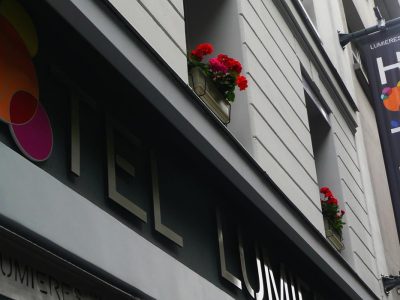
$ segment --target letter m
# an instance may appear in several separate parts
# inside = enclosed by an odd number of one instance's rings
[[[28,266],[26,266],[26,265],[22,267],[23,271],[23,273],[22,274],[21,269],[19,264],[16,260],[15,263],[15,281],[19,281],[17,280],[19,279],[22,285],[25,281],[26,278],[26,286],[28,286],[29,278],[28,280],[29,272]]]

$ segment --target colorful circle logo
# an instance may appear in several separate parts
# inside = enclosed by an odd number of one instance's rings
[[[15,142],[23,154],[33,161],[44,161],[48,159],[52,151],[53,145],[53,135],[50,121],[44,108],[39,101],[39,88],[35,68],[31,59],[36,55],[38,47],[38,41],[36,31],[32,21],[29,16],[20,4],[14,0],[0,0],[0,113],[0,119],[8,124],[12,135]]]
[[[392,87],[387,87],[383,88],[381,95],[381,99],[383,102],[383,104],[387,110],[392,111],[400,111],[400,80],[397,85],[398,86]]]

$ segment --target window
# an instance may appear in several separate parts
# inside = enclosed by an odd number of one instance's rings
[[[304,81],[306,104],[308,116],[313,149],[318,181],[319,186],[330,186],[331,188],[333,182],[337,181],[338,176],[333,176],[331,163],[336,164],[336,156],[333,144],[333,138],[331,135],[331,131],[328,113],[316,96],[307,81]]]
[[[329,188],[339,200],[339,207],[343,207],[344,205],[341,191],[339,169],[337,161],[337,155],[334,143],[334,137],[331,128],[328,108],[316,94],[310,85],[307,80],[303,80],[305,92],[306,106],[308,115],[312,145],[316,169],[318,185],[321,187],[325,186]],[[336,212],[324,216],[324,222],[326,237],[339,252],[345,247],[342,241],[342,232],[336,230],[330,218],[335,219]],[[333,206],[324,206],[326,208]]]

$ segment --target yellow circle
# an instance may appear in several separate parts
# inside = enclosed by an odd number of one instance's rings
[[[38,50],[38,39],[36,31],[32,20],[28,14],[22,6],[15,0],[0,0],[0,14],[8,20],[13,26],[20,36],[24,42],[28,50],[31,57],[35,56]]]

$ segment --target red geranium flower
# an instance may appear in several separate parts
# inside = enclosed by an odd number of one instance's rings
[[[228,55],[224,54],[219,54],[217,57],[218,60],[223,64],[228,67],[228,64],[227,66],[229,59],[230,61],[230,57]]]
[[[336,198],[332,197],[330,197],[327,202],[327,204],[334,205],[338,205],[338,200]]]
[[[230,60],[229,58],[226,64],[229,70],[236,72],[237,72],[239,75],[242,70],[242,66],[240,62],[237,60],[231,58]]]
[[[241,63],[237,60],[229,57],[228,55],[224,54],[219,54],[217,57],[217,59],[229,69],[229,70],[237,72],[239,75],[242,70],[242,66]]]
[[[330,192],[330,189],[327,187],[321,187],[320,192],[321,193],[325,194],[326,192]]]
[[[248,83],[246,77],[241,75],[239,75],[236,80],[236,83],[237,85],[241,91],[244,90],[248,87]]]
[[[213,47],[212,45],[208,43],[203,43],[205,44],[199,44],[195,49],[191,51],[192,57],[199,61],[201,61],[205,55],[208,55],[212,53],[213,51]]]
[[[209,61],[210,69],[214,72],[219,72],[226,73],[228,70],[228,68],[216,58],[211,58]]]
[[[341,237],[343,225],[345,224],[342,219],[342,218],[346,211],[339,209],[339,202],[334,196],[331,190],[327,187],[321,187],[320,192],[325,195],[321,200],[321,204],[322,212],[325,221],[327,221],[329,228],[331,228],[338,233]]]

